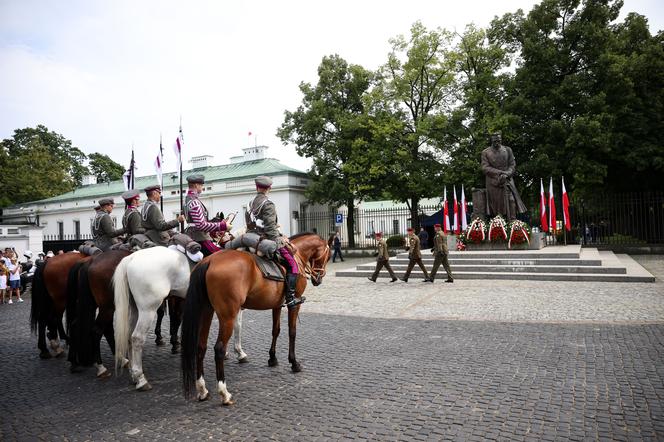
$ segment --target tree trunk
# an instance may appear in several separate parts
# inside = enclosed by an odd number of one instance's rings
[[[411,215],[411,227],[416,231],[414,232],[419,232],[420,223],[419,214],[419,204],[420,198],[414,195],[411,199],[410,211]]]
[[[348,248],[355,248],[354,226],[355,222],[354,217],[354,199],[350,198],[346,203],[347,209],[348,210],[347,215],[347,221],[348,243]]]

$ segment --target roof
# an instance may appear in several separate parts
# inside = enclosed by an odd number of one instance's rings
[[[193,169],[183,170],[183,180],[186,187],[185,177],[193,172],[205,175],[206,182],[211,182],[245,178],[251,178],[261,175],[278,175],[288,173],[306,175],[305,172],[284,165],[274,158],[264,158],[255,160]],[[21,204],[24,205],[34,203],[45,203],[85,198],[93,198],[102,196],[119,195],[125,191],[124,183],[121,179],[116,181],[100,183],[79,187],[73,191],[42,200]],[[135,178],[135,189],[142,189],[150,185],[158,183],[157,174]],[[166,172],[164,176],[164,188],[179,185],[177,180],[172,181],[167,179],[172,176],[177,176],[177,172]]]

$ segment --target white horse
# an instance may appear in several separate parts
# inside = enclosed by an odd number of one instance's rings
[[[149,329],[157,314],[157,310],[167,296],[172,295],[185,299],[188,287],[191,268],[190,262],[184,254],[176,250],[160,246],[137,251],[123,259],[115,270],[113,278],[115,309],[115,322],[114,326],[116,349],[115,353],[116,371],[126,357],[130,357],[131,365],[131,376],[136,385],[136,390],[145,391],[152,389],[145,376],[142,366],[142,353]],[[235,344],[234,349],[240,362],[246,362],[247,356],[241,348],[241,315],[234,324]],[[131,356],[127,355],[131,346]]]

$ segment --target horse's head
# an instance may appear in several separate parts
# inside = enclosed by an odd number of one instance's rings
[[[317,234],[309,233],[301,233],[290,238],[291,242],[297,247],[298,253],[301,257],[305,265],[304,271],[310,278],[313,285],[317,286],[321,284],[322,280],[326,273],[326,265],[330,258],[330,243],[323,240]]]

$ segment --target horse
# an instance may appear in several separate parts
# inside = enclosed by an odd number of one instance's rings
[[[272,367],[278,364],[276,356],[276,341],[280,331],[280,319],[283,300],[284,282],[264,278],[252,255],[248,251],[226,250],[207,257],[193,269],[186,297],[182,329],[182,348],[181,357],[182,379],[185,398],[190,398],[195,390],[199,401],[207,400],[210,395],[205,385],[203,363],[207,347],[208,336],[213,314],[216,313],[219,320],[219,333],[214,347],[217,383],[217,390],[224,406],[233,404],[232,396],[227,388],[224,370],[224,357],[232,329],[233,321],[242,308],[257,310],[272,309],[272,342],[269,352],[268,365]],[[330,258],[330,244],[314,233],[302,233],[289,238],[297,250],[295,256],[301,271],[296,287],[296,297],[300,297],[305,289],[308,276],[315,287],[321,284]],[[288,359],[293,372],[301,372],[301,364],[296,360],[295,351],[296,323],[301,303],[288,311],[289,343]]]
[[[31,292],[31,300],[30,323],[32,332],[38,334],[38,347],[40,351],[40,358],[45,359],[53,357],[46,345],[46,327],[49,331],[50,346],[55,351],[57,358],[65,353],[57,339],[58,335],[68,342],[68,337],[65,332],[62,324],[62,320],[67,300],[68,288],[68,272],[75,264],[90,259],[89,255],[76,252],[70,252],[48,258],[44,264],[38,266],[33,277]]]
[[[101,337],[105,336],[111,350],[115,353],[115,346],[113,330],[114,298],[111,284],[113,273],[122,259],[130,255],[130,251],[121,249],[107,251],[92,257],[70,271],[69,282],[77,290],[71,290],[67,305],[67,322],[68,330],[71,336],[71,342],[68,358],[71,364],[71,372],[80,372],[82,366],[96,365],[98,378],[107,378],[111,373],[102,363],[100,345]]]
[[[113,276],[115,307],[115,316],[116,368],[121,365],[131,348],[131,376],[138,391],[147,391],[152,388],[144,374],[142,366],[142,352],[149,328],[157,313],[157,310],[168,295],[184,300],[189,282],[191,268],[187,257],[179,251],[163,247],[154,247],[135,252],[121,261],[117,267]],[[235,324],[235,348],[239,362],[247,362],[247,356],[241,348],[241,314]],[[171,313],[171,323],[173,323],[175,314]]]

